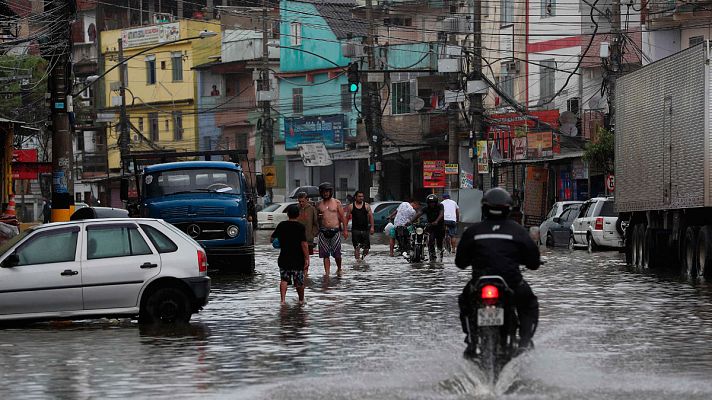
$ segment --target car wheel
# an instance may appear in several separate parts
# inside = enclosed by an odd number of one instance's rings
[[[139,323],[188,323],[192,315],[188,296],[181,290],[175,287],[163,287],[151,293],[145,302],[143,308],[140,312]]]
[[[587,236],[587,248],[589,253],[592,253],[598,250],[598,246],[595,242],[595,241],[589,233]]]
[[[545,243],[547,247],[554,247],[555,245],[554,239],[552,234],[550,233],[548,233],[546,239],[546,243]]]
[[[568,248],[571,250],[575,250],[576,246],[575,245],[575,241],[573,235],[570,235]]]

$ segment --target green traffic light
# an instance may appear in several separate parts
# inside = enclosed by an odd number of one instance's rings
[[[350,83],[349,88],[349,92],[354,93],[358,92],[359,87],[357,83]]]

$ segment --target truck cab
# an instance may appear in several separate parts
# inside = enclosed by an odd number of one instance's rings
[[[206,251],[210,269],[225,272],[253,271],[255,259],[253,227],[253,197],[242,170],[238,163],[220,161],[181,161],[146,166],[138,177],[139,197],[136,204],[139,214],[144,217],[163,219],[187,234],[203,246]]]

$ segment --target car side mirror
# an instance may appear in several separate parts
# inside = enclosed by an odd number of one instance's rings
[[[266,185],[265,178],[263,174],[256,174],[256,187],[257,193],[260,197],[264,197],[266,194]]]
[[[554,217],[553,220],[554,223],[560,224],[562,222],[560,217]]]
[[[0,265],[0,267],[5,268],[11,268],[17,266],[19,263],[19,256],[15,253],[13,253],[9,255],[5,259]]]
[[[129,199],[129,179],[127,178],[122,178],[120,182],[120,199],[123,201],[128,201]]]

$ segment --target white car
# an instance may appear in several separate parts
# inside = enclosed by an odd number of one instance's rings
[[[207,275],[207,257],[202,247],[179,229],[162,220],[138,218],[109,218],[53,223],[33,226],[0,246],[0,321],[71,319],[83,319],[91,317],[139,317],[139,323],[185,323],[207,303],[210,290],[210,279]]]
[[[569,248],[573,249],[579,246],[586,246],[591,253],[600,247],[609,247],[618,248],[623,247],[623,238],[617,226],[618,216],[615,210],[614,202],[614,198],[597,197],[586,201],[582,206],[578,216],[571,225],[571,235],[569,243]]]
[[[297,202],[286,202],[282,203],[274,203],[268,206],[257,213],[257,229],[274,229],[280,222],[288,220],[286,210],[289,205],[298,204]]]

